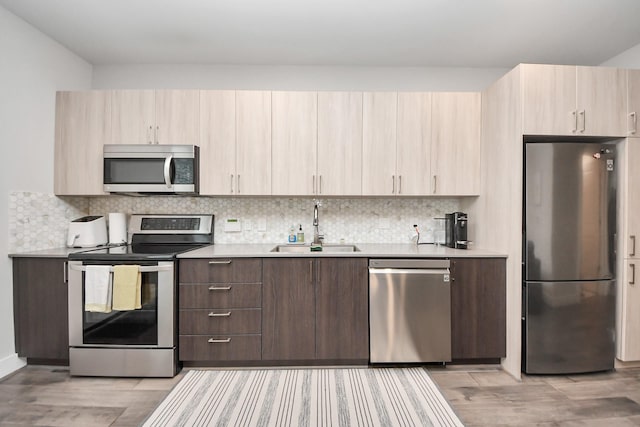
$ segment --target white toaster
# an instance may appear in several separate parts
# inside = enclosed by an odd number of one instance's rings
[[[69,223],[69,226],[67,238],[67,246],[83,248],[88,247],[95,247],[107,244],[108,240],[107,235],[107,228],[104,216],[86,216],[74,220]]]

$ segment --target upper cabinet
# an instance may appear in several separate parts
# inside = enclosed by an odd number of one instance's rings
[[[481,136],[481,94],[474,92],[440,92],[432,94],[431,147],[430,155],[431,179],[430,194],[439,195],[480,195],[480,182],[481,154],[480,150]]]
[[[302,195],[317,194],[320,180],[316,170],[317,164],[318,111],[317,92],[272,92],[272,133],[271,137],[272,151],[272,195]]]
[[[200,91],[196,90],[117,90],[112,92],[112,103],[113,107],[112,116],[112,143],[121,144],[197,144],[199,136],[199,99]]]
[[[317,159],[317,195],[362,195],[362,163],[363,119],[363,94],[359,92],[318,92],[318,136]]]
[[[111,101],[110,92],[104,91],[83,91],[81,92],[58,92],[56,99],[56,122],[54,160],[54,194],[59,195],[103,195],[103,145],[111,140]]]
[[[397,193],[396,150],[396,141],[398,94],[394,92],[364,92],[363,97],[363,162],[362,195],[393,195]]]
[[[395,144],[396,154],[396,175],[393,181],[395,194],[402,195],[423,195],[430,194],[431,162],[432,103],[432,93],[405,92],[398,94],[397,129],[397,140]]]
[[[626,136],[626,85],[625,70],[601,67],[594,67],[522,64],[523,111],[523,133],[529,135],[574,135],[597,136]]]
[[[271,141],[272,129],[271,92],[265,91],[236,91],[236,195],[271,195],[271,179],[272,175],[271,162]]]
[[[236,167],[236,112],[235,91],[200,91],[200,137],[199,141],[200,151],[200,194],[207,195],[233,195],[237,192]]]
[[[628,101],[627,110],[627,131],[628,135],[636,137],[639,136],[638,123],[638,114],[640,114],[640,70],[627,70],[627,103]]]

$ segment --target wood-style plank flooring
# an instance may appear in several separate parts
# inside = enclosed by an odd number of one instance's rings
[[[520,382],[495,367],[451,367],[430,369],[431,375],[466,426],[640,426],[640,368],[625,369],[607,373],[567,376],[526,376]],[[65,367],[29,366],[0,381],[0,426],[138,426],[181,378],[182,374],[172,379],[98,378],[71,377]]]

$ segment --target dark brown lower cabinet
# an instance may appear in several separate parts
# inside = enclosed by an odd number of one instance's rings
[[[68,364],[69,356],[68,325],[68,290],[65,281],[66,260],[59,258],[13,258],[14,321],[15,325],[15,341],[17,354],[33,363]]]
[[[361,362],[368,360],[368,289],[367,260],[363,258],[281,258],[263,260],[263,319],[262,326],[263,360],[316,360]]]
[[[459,258],[451,259],[452,353],[452,360],[489,359],[494,359],[506,356],[506,260],[502,258]]]

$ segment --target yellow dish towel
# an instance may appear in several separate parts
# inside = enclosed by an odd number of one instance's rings
[[[141,275],[138,265],[118,265],[113,267],[113,298],[112,309],[121,311],[139,309],[141,308]]]

